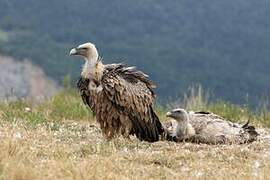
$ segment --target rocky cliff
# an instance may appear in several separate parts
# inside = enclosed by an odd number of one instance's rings
[[[46,76],[41,68],[33,64],[29,60],[25,60],[19,61],[14,59],[10,57],[0,56],[0,100],[10,100],[21,99],[21,98],[25,99],[38,100],[38,101],[51,96],[56,92],[58,88],[55,82],[47,77]]]

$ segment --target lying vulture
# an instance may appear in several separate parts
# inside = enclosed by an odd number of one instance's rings
[[[154,90],[155,86],[149,79],[147,75],[142,72],[135,69],[135,67],[128,67],[123,64],[103,64],[102,61],[94,44],[88,42],[72,49],[69,55],[74,55],[81,56],[85,61],[77,86],[84,103],[89,106],[94,113],[105,137],[109,139],[118,134],[122,134],[124,137],[128,137],[134,134],[141,140],[152,142],[159,140],[159,136],[163,131],[162,125],[159,120],[153,109],[153,102],[155,98]]]
[[[230,122],[219,116],[215,114],[208,112],[188,112],[183,109],[174,109],[166,114],[167,118],[172,118],[164,124],[164,128],[166,135],[167,140],[180,141],[190,141],[200,143],[215,144],[234,143],[239,144],[251,142],[256,140],[258,135],[254,127],[249,125],[249,122],[242,126],[238,124]]]

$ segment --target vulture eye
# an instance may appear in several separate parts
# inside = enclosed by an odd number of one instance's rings
[[[183,112],[181,111],[183,110],[177,109],[175,110],[174,111],[174,112],[179,113]]]

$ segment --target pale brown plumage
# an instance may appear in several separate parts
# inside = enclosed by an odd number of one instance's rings
[[[82,76],[78,82],[77,86],[81,94],[84,103],[88,105],[95,114],[104,135],[108,138],[112,138],[117,134],[121,134],[126,137],[132,134],[134,134],[141,140],[152,142],[159,140],[159,134],[163,131],[162,126],[152,107],[155,96],[153,91],[154,85],[148,78],[148,76],[132,67],[128,67],[122,64],[115,64],[103,65],[100,59],[96,59],[98,56],[92,52],[97,52],[93,44],[89,43],[78,46],[76,50],[71,50],[71,54],[83,56],[86,60],[86,63],[83,69]],[[92,53],[92,57],[88,55]],[[75,53],[80,51],[80,54]]]
[[[181,141],[183,140],[195,142],[212,144],[229,143],[236,143],[238,144],[251,142],[257,139],[258,134],[253,126],[248,125],[249,122],[242,126],[236,123],[233,123],[227,120],[222,117],[212,113],[206,112],[187,112],[183,109],[175,109],[167,113],[167,116],[177,121],[176,124],[171,123],[172,127],[169,127],[169,125],[172,120],[169,120],[163,128],[168,129],[171,131],[165,130],[168,134],[167,139],[177,141]]]

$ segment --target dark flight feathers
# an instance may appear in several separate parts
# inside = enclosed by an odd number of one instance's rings
[[[155,96],[153,89],[155,86],[143,72],[137,70],[133,67],[128,67],[122,64],[112,64],[108,65],[105,65],[100,84],[102,88],[101,92],[89,89],[90,80],[81,77],[76,85],[80,92],[83,102],[90,107],[97,116],[97,120],[100,124],[104,134],[109,138],[120,132],[123,135],[127,135],[134,134],[141,140],[152,142],[159,140],[159,136],[163,131],[162,126],[152,107]]]

